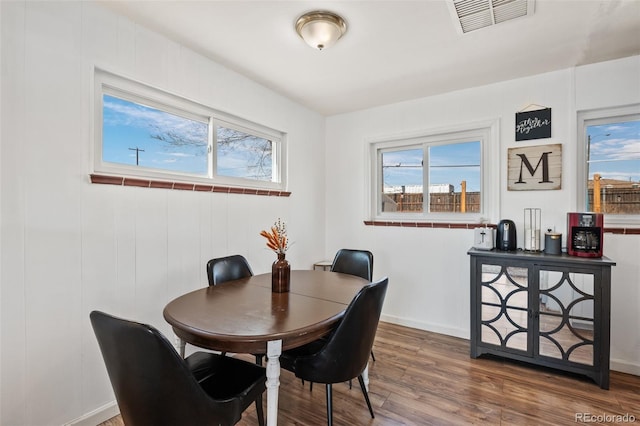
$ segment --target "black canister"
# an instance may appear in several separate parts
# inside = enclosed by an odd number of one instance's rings
[[[562,233],[557,233],[549,232],[545,234],[545,242],[544,253],[546,254],[557,255],[561,255],[561,251]]]

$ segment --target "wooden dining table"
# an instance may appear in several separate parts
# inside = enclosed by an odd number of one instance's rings
[[[271,273],[258,275],[196,290],[176,298],[166,305],[163,315],[181,341],[203,348],[231,353],[267,354],[266,372],[267,378],[267,426],[277,425],[277,413],[280,370],[279,357],[283,351],[304,345],[330,333],[341,319],[347,306],[358,292],[368,281],[357,276],[327,271],[292,270],[290,281],[290,291],[285,293],[274,293],[271,289]],[[184,345],[180,350],[184,356]]]

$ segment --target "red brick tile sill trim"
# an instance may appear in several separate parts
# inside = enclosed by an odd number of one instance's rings
[[[388,226],[414,228],[436,228],[459,229],[472,229],[484,226],[485,224],[471,223],[459,223],[437,222],[415,222],[393,221],[364,221],[364,224],[368,226]],[[489,227],[495,228],[498,226],[494,224],[486,224]]]
[[[415,222],[393,221],[364,221],[365,226],[403,227],[406,228],[434,228],[457,229],[472,229],[484,226],[484,224],[472,223],[456,223],[434,222]],[[632,235],[640,235],[640,228],[613,228],[609,227],[604,229],[605,233]],[[488,227],[496,228],[498,226],[494,224],[487,224]]]
[[[179,182],[161,181],[150,180],[129,178],[117,176],[110,176],[91,174],[90,179],[93,184],[107,184],[111,185],[169,189],[205,192],[239,194],[255,195],[272,196],[289,197],[292,192],[273,190],[265,190],[249,188],[220,186],[216,185],[195,184]]]

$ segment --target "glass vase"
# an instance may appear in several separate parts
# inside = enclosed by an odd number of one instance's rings
[[[290,287],[290,266],[289,262],[285,258],[285,253],[278,253],[278,258],[272,265],[272,292],[281,293],[288,292]]]

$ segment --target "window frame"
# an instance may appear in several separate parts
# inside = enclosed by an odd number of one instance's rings
[[[633,121],[640,120],[640,104],[632,104],[628,105],[606,108],[583,110],[577,112],[577,156],[576,211],[587,211],[588,189],[588,137],[586,130],[588,126],[608,124],[625,121]],[[632,214],[620,215],[603,213],[605,226],[627,226],[640,227],[640,214]]]
[[[499,120],[496,119],[443,128],[420,131],[415,133],[374,139],[368,141],[369,174],[367,208],[369,217],[375,221],[399,221],[465,223],[485,223],[497,220],[499,201],[499,167],[489,163],[496,160],[499,132]],[[473,141],[479,141],[481,150],[480,163],[481,210],[477,213],[443,212],[432,213],[425,210],[419,213],[382,212],[380,196],[382,192],[382,173],[381,156],[382,152],[419,148],[423,148],[423,188],[429,188],[428,146],[434,146]]]
[[[96,67],[94,71],[93,110],[93,133],[91,173],[112,176],[117,176],[210,185],[221,185],[232,187],[285,191],[287,187],[286,162],[286,134],[282,132],[230,114],[224,113],[194,101]],[[123,99],[131,102],[138,103],[189,119],[208,124],[207,173],[203,175],[107,162],[102,160],[103,146],[103,98],[105,94]],[[216,170],[217,125],[238,130],[256,136],[270,140],[272,145],[272,180],[268,181],[246,178],[217,175]]]

